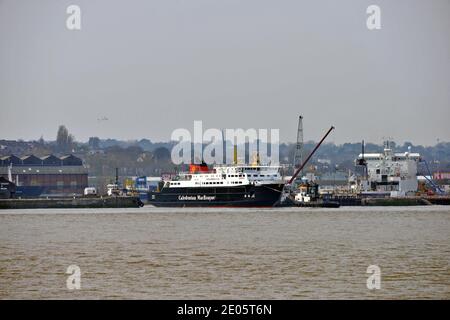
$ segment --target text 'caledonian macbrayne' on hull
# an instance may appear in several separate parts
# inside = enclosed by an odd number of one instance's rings
[[[160,191],[149,193],[149,204],[160,207],[272,207],[279,200],[284,187],[284,183],[280,174],[280,167],[276,166],[262,166],[258,164],[250,165],[215,166],[211,171],[205,163],[200,165],[191,165],[189,172],[180,174],[170,181],[165,181],[163,186]]]

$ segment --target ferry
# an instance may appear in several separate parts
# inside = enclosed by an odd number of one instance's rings
[[[174,178],[163,182],[162,189],[153,192],[149,192],[148,203],[157,207],[272,207],[278,202],[282,193],[285,183],[281,174],[281,166],[262,165],[258,164],[250,165],[216,165],[211,170],[205,162],[200,164],[190,164],[189,168],[189,172],[177,174]]]

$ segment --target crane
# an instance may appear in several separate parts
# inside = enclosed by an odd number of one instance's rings
[[[301,163],[300,167],[296,170],[294,174],[291,178],[288,183],[288,185],[291,185],[292,183],[310,159],[326,138],[331,132],[334,128],[334,126],[331,126],[330,128],[311,152],[308,156],[305,161]]]

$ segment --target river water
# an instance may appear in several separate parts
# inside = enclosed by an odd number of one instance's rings
[[[147,207],[137,209],[60,209],[0,210],[0,298],[65,299],[133,298],[138,299],[245,299],[409,299],[422,298],[450,299],[450,207],[433,206],[419,207],[344,207],[337,209],[297,208],[265,209],[163,209]],[[66,285],[67,267],[76,264],[81,270],[81,289],[69,290]],[[370,274],[366,273],[369,264],[380,267],[380,289],[368,290],[366,283]]]

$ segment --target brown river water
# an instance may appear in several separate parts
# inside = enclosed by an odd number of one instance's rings
[[[435,206],[423,207],[344,207],[337,209],[297,208],[265,209],[163,209],[147,207],[137,209],[58,209],[0,210],[0,299],[196,299],[450,299],[450,207]],[[66,285],[67,267],[76,264],[81,270],[81,289],[69,290]],[[369,290],[366,285],[368,265],[376,265],[381,269],[380,289]]]

